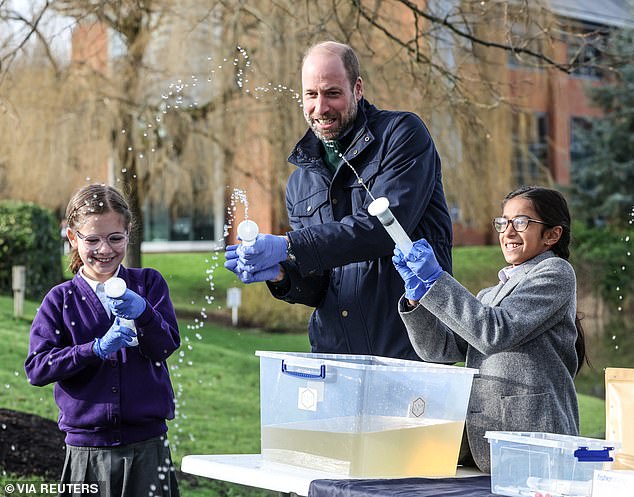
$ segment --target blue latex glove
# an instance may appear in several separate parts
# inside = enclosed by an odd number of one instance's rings
[[[278,263],[258,271],[253,271],[251,266],[245,266],[239,258],[234,272],[235,272],[243,283],[247,284],[257,282],[262,282],[275,279],[280,274],[281,268],[280,264]]]
[[[412,301],[419,301],[424,295],[428,289],[424,282],[417,276],[412,271],[408,266],[406,262],[405,257],[397,246],[394,250],[394,254],[392,258],[393,263],[405,283],[405,297]]]
[[[405,261],[414,274],[417,276],[429,287],[439,278],[443,271],[436,258],[432,248],[425,239],[415,241],[409,254],[405,257]]]
[[[285,237],[267,234],[259,234],[254,244],[249,246],[241,245],[237,247],[236,251],[244,268],[253,274],[270,268],[277,264],[286,260],[288,256],[287,249],[287,242]]]
[[[125,293],[121,296],[117,298],[108,298],[108,304],[114,315],[119,317],[133,320],[139,317],[144,311],[147,305],[145,299],[130,289],[126,289]]]
[[[239,257],[236,250],[239,246],[239,244],[230,245],[226,246],[225,251],[225,256],[226,260],[224,264],[225,268],[235,273],[239,278],[240,274],[240,270],[236,267],[239,261]]]
[[[119,318],[116,318],[114,323],[103,337],[94,339],[93,348],[94,353],[102,359],[104,359],[111,354],[121,349],[121,348],[131,346],[133,339],[137,334],[129,328],[120,325]]]

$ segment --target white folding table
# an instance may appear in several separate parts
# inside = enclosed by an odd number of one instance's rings
[[[307,496],[310,484],[315,479],[342,479],[341,474],[336,474],[305,468],[262,460],[261,454],[234,454],[230,455],[189,455],[182,458],[181,471],[195,475],[279,492],[286,496]],[[463,468],[458,468],[456,477],[480,476],[484,474],[476,470]]]

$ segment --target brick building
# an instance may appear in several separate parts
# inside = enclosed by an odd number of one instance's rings
[[[513,107],[508,139],[513,145],[511,155],[513,180],[515,184],[543,184],[568,185],[574,170],[575,154],[583,153],[575,139],[576,129],[586,126],[589,119],[600,115],[599,109],[593,107],[586,94],[587,87],[600,84],[604,76],[591,63],[570,74],[553,68],[539,69],[518,63],[516,58],[509,57],[505,68],[509,91],[508,99]],[[552,11],[566,27],[565,33],[575,32],[583,37],[559,36],[552,48],[552,57],[562,63],[571,59],[571,54],[576,54],[578,59],[593,63],[600,55],[600,40],[612,29],[634,24],[634,18],[629,6],[631,0],[550,0]],[[146,219],[145,240],[201,242],[219,240],[223,236],[222,225],[229,198],[225,185],[232,183],[232,178],[216,176],[218,190],[212,207],[161,205],[154,200],[144,206]],[[109,49],[107,33],[99,27],[86,28],[79,26],[73,38],[73,61],[89,61],[94,69],[106,71]],[[242,185],[248,191],[251,203],[268,206],[276,200],[267,196],[262,184],[285,179],[268,177],[272,174],[265,171],[261,174],[240,175],[237,183],[233,177],[233,183]],[[254,150],[260,163],[285,160],[266,143],[255,143],[251,149],[236,148],[234,162],[252,165]],[[491,235],[456,223],[454,245],[486,243]],[[281,224],[279,204],[277,209],[261,209],[254,217],[264,232],[277,232]],[[180,45],[172,40],[166,41],[168,34],[164,34],[156,42],[159,61],[167,48]],[[249,122],[249,126],[266,127],[268,120]],[[201,40],[203,44],[210,33],[206,33]],[[178,26],[172,26],[172,32],[178,32]],[[192,243],[185,247],[191,249]]]

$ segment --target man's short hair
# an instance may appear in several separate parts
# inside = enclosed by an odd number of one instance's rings
[[[352,91],[354,91],[354,87],[360,75],[360,64],[355,52],[349,45],[332,41],[326,41],[314,44],[307,50],[303,58],[302,64],[302,68],[307,57],[315,51],[324,51],[338,56],[342,62],[348,78]]]

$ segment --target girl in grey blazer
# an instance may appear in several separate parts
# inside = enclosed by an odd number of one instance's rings
[[[510,265],[499,272],[500,281],[496,286],[482,290],[475,297],[439,266],[432,250],[425,239],[417,241],[408,255],[395,248],[393,262],[405,282],[405,293],[399,302],[399,311],[416,352],[425,361],[447,363],[464,361],[468,367],[480,369],[472,388],[466,422],[466,443],[461,451],[462,462],[468,461],[469,449],[477,467],[484,472],[490,471],[490,450],[484,435],[487,430],[516,431],[535,431],[577,435],[579,426],[578,405],[573,379],[585,357],[583,333],[576,314],[576,279],[574,270],[568,262],[570,235],[570,215],[564,197],[557,191],[536,187],[524,187],[508,194],[503,203],[503,214],[493,221],[505,259]]]

